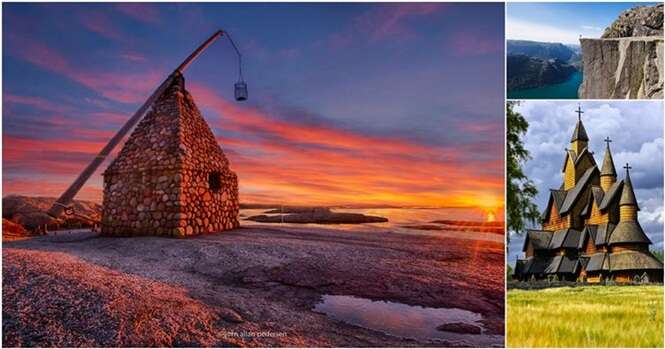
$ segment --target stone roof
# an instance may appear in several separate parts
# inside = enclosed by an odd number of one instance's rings
[[[608,244],[629,243],[639,243],[650,244],[651,242],[647,236],[642,229],[638,221],[620,221],[616,226],[609,236]]]
[[[224,173],[229,172],[229,163],[210,128],[201,115],[190,94],[185,89],[185,80],[180,74],[156,101],[150,110],[139,123],[123,146],[119,154],[108,167],[104,174],[131,172],[139,173],[144,171],[183,168],[200,169],[200,164],[205,163],[207,167],[215,168]]]
[[[602,176],[612,176],[616,177],[617,175],[614,164],[610,149],[609,142],[609,140],[606,144],[606,146],[605,153],[600,174]]]
[[[613,253],[609,255],[609,263],[611,271],[630,270],[663,270],[663,263],[656,259],[650,252],[642,251],[626,250],[619,252]]]
[[[561,209],[560,214],[563,215],[569,212],[577,201],[581,195],[584,191],[592,177],[597,171],[597,167],[593,166],[586,170],[586,171],[580,179],[573,188],[568,191],[564,202]]]

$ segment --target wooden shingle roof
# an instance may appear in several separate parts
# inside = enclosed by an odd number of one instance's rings
[[[610,254],[608,258],[611,271],[630,270],[663,270],[663,263],[654,257],[650,252],[629,250],[622,251]]]
[[[609,244],[628,243],[632,243],[651,244],[650,240],[644,232],[640,225],[638,221],[620,221],[616,226],[609,236],[607,243]]]
[[[561,216],[567,214],[581,196],[591,179],[594,174],[598,171],[597,167],[593,166],[588,169],[587,170],[573,188],[568,191],[560,212]]]

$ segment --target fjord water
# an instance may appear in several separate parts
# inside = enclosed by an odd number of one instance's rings
[[[581,71],[576,71],[571,75],[567,81],[557,84],[528,89],[512,91],[508,91],[508,99],[577,99],[579,86],[581,85],[583,76]]]

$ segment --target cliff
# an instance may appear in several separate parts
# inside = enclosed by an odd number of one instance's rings
[[[663,66],[663,37],[640,37],[638,38],[599,39],[581,39],[584,77],[579,92],[579,98],[586,99],[655,99],[663,97],[663,83],[664,79]]]
[[[580,39],[582,54],[584,76],[579,91],[579,98],[604,99],[657,99],[663,97],[663,83],[664,79],[663,64],[663,5],[656,6],[642,6],[634,8],[625,12],[605,30],[602,39]]]

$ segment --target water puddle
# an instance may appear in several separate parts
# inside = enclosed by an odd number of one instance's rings
[[[480,314],[457,308],[430,308],[383,301],[374,301],[367,299],[350,296],[324,295],[322,302],[317,304],[313,310],[349,324],[385,333],[393,336],[426,340],[440,339],[448,341],[463,342],[472,346],[503,346],[503,336],[495,335],[486,335],[481,322],[482,318]],[[481,334],[471,334],[437,330],[437,327],[446,324],[453,327],[465,326],[481,330]]]

